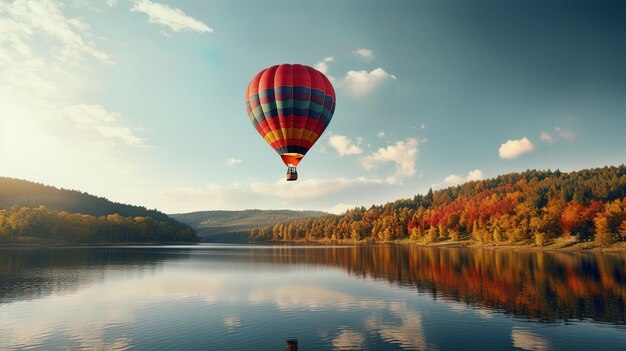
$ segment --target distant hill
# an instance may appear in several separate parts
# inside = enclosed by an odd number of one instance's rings
[[[62,213],[88,215],[82,221],[88,225],[97,226],[104,231],[101,240],[116,241],[135,239],[140,241],[159,240],[179,240],[186,241],[195,237],[190,227],[175,220],[160,211],[147,209],[144,207],[118,203],[110,201],[105,198],[74,190],[68,190],[29,181],[4,177],[0,177],[0,236],[14,237],[24,234],[35,236],[46,236],[41,233],[52,228],[53,224],[59,227],[63,224],[64,232],[75,232],[78,219],[68,216]],[[45,217],[49,223],[40,226],[32,233],[28,233],[29,225]],[[121,232],[130,232],[136,229],[145,236],[129,234],[122,235]],[[99,217],[119,214],[118,218],[110,218],[97,221]],[[95,238],[82,235],[82,241],[89,241]],[[76,237],[68,234],[66,239],[71,240]],[[24,210],[20,212],[20,208],[28,208],[32,210]],[[41,205],[45,208],[38,209]]]
[[[277,223],[302,218],[308,218],[328,215],[328,213],[319,211],[268,210],[264,210],[252,209],[253,210],[233,211],[202,211],[179,214],[169,214],[169,216],[180,222],[188,225],[195,229],[203,241],[246,241],[249,230],[256,227],[273,225]]]
[[[4,177],[0,177],[0,208],[6,208],[15,205],[34,208],[42,205],[49,209],[59,211],[65,211],[71,213],[76,213],[89,214],[95,216],[99,216],[117,213],[123,217],[149,216],[157,220],[172,222],[174,221],[165,214],[156,210],[149,210],[144,207],[118,203],[110,201],[103,197],[98,197],[87,193],[74,190],[63,189],[24,180]]]

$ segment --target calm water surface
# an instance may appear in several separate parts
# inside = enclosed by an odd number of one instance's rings
[[[0,349],[132,349],[155,350],[207,349],[224,350],[285,350],[285,339],[294,337],[299,340],[300,350],[448,350],[469,349],[492,350],[626,350],[626,261],[623,255],[425,248],[390,246],[358,247],[313,247],[202,245],[190,247],[132,247],[53,249],[0,249]]]

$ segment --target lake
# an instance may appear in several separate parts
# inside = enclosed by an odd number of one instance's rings
[[[626,350],[626,256],[612,254],[454,248],[426,248],[403,246],[287,246],[199,245],[189,246],[68,248],[64,249],[0,249],[0,349],[94,349],[181,350],[194,349],[217,350],[284,350],[287,338],[298,338],[300,350],[450,350],[469,349],[492,350],[520,349],[525,350]]]

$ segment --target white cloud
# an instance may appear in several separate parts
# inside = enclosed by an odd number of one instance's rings
[[[421,124],[420,128],[423,130],[424,130],[428,127],[424,124]]]
[[[348,190],[357,187],[384,183],[383,181],[375,179],[360,178],[353,179],[346,178],[326,179],[322,179],[310,178],[291,183],[281,179],[274,183],[270,184],[263,182],[257,182],[250,184],[250,189],[252,193],[282,199],[294,200],[295,199],[316,199],[342,191]]]
[[[354,97],[361,97],[369,94],[385,82],[392,80],[396,80],[396,76],[387,72],[383,69],[379,67],[369,72],[365,70],[357,71],[351,70],[347,72],[344,78],[340,82],[339,86],[345,88],[348,93]]]
[[[109,55],[97,49],[89,31],[89,26],[75,18],[66,18],[61,11],[63,5],[50,1],[36,1],[18,0],[10,4],[4,5],[0,8],[0,12],[4,17],[0,22],[0,47],[4,47],[3,51],[9,48],[16,51],[13,55],[4,52],[0,57],[2,65],[6,65],[7,60],[12,60],[16,55],[33,57],[34,52],[27,42],[37,36],[54,43],[53,55],[58,59],[69,63],[73,63],[81,60],[84,53],[102,62],[114,63]],[[22,64],[37,64],[39,63],[26,61]]]
[[[482,171],[478,169],[474,169],[476,170],[471,170],[466,178],[466,181],[475,181],[484,179],[484,176]]]
[[[283,177],[273,182],[263,182],[218,184],[214,183],[199,187],[175,187],[158,189],[152,196],[151,202],[166,203],[168,207],[161,209],[172,213],[195,211],[200,209],[227,210],[237,210],[247,208],[287,208],[297,210],[317,209],[335,212],[358,206],[353,204],[371,203],[377,199],[372,199],[371,194],[376,193],[388,194],[394,188],[397,192],[397,185],[390,184],[383,180],[370,178],[347,178],[343,177],[327,179],[301,177],[297,182],[287,182]],[[388,197],[387,201],[395,199],[395,197]]]
[[[110,7],[113,7],[117,5],[118,4],[118,0],[106,0],[106,4]]]
[[[242,163],[242,160],[235,158],[230,158],[226,160],[228,166],[234,166]]]
[[[482,171],[478,169],[473,170],[469,171],[468,176],[464,177],[454,174],[447,176],[443,181],[432,186],[435,189],[441,189],[447,187],[459,185],[471,181],[475,181],[484,179],[484,175]]]
[[[530,152],[534,150],[534,146],[527,137],[517,140],[509,140],[505,143],[500,146],[499,150],[499,154],[500,158],[507,159],[512,159],[517,157],[525,153]]]
[[[131,10],[133,12],[142,12],[149,16],[149,22],[152,23],[165,25],[175,32],[194,31],[200,33],[211,33],[215,30],[204,23],[196,19],[185,14],[182,10],[158,3],[152,2],[148,0],[136,0]]]
[[[351,209],[358,207],[357,205],[353,204],[349,204],[341,202],[326,210],[329,212],[335,214],[339,214],[343,213],[348,210]]]
[[[555,136],[547,132],[543,131],[540,135],[540,140],[544,142],[551,143],[560,139],[564,139],[570,142],[572,142],[576,139],[577,135],[574,131],[570,130],[563,129],[557,126],[555,129]]]
[[[386,134],[383,130],[379,130],[381,131],[377,132],[377,137],[382,138],[383,138],[387,135]]]
[[[362,153],[362,149],[353,143],[354,142],[347,137],[342,135],[332,134],[328,140],[328,144],[336,150],[341,157],[351,155],[356,155]]]
[[[19,0],[8,4],[0,3],[0,91],[0,174],[76,189],[105,196],[118,201],[131,202],[130,195],[138,187],[150,180],[144,174],[138,176],[139,161],[132,159],[130,153],[120,151],[119,146],[146,146],[145,141],[123,122],[120,114],[109,112],[107,108],[96,101],[87,104],[81,101],[81,96],[85,95],[86,84],[94,84],[92,72],[105,65],[113,62],[110,55],[100,50],[93,41],[97,36],[92,33],[88,24],[74,18],[66,17],[61,3],[52,1],[29,1]],[[86,117],[75,114],[82,109],[86,110]],[[123,182],[127,187],[109,187]]]
[[[111,141],[118,140],[128,145],[135,146],[147,146],[141,138],[135,135],[133,131],[128,127],[122,125],[118,122],[122,114],[109,112],[103,107],[99,105],[94,105],[79,104],[70,106],[65,109],[65,114],[70,122],[76,127],[81,130],[94,132],[103,138]]]
[[[373,50],[364,48],[361,48],[354,51],[352,52],[363,59],[367,61],[371,60],[374,58],[374,54]]]
[[[462,183],[466,180],[464,178],[458,175],[452,174],[444,178],[443,184],[450,186],[453,185],[457,185]],[[438,188],[440,187],[435,187]]]
[[[403,179],[413,176],[416,172],[415,167],[418,151],[418,139],[410,138],[403,141],[398,141],[394,144],[390,145],[385,148],[381,148],[369,155],[364,157],[360,160],[363,167],[368,170],[391,162],[395,163],[396,170],[394,174],[386,178],[386,181],[391,184],[401,184]]]
[[[327,57],[326,57],[316,64],[315,65],[315,69],[316,69],[322,73],[326,74],[328,71],[328,63],[333,62],[334,62],[334,56],[329,56]]]
[[[571,130],[566,130],[561,128],[557,126],[555,129],[556,133],[563,138],[569,141],[569,142],[573,142],[577,136],[575,132]]]
[[[548,142],[549,143],[553,141],[553,137],[549,133],[544,131],[540,135],[540,140],[544,142]]]

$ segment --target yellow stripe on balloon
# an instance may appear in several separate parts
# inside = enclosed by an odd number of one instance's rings
[[[266,141],[271,144],[277,140],[284,140],[283,135],[288,135],[287,132],[292,133],[291,135],[298,135],[302,134],[302,138],[297,138],[293,137],[292,139],[299,139],[306,140],[312,142],[316,141],[319,137],[319,135],[313,131],[302,128],[281,128],[279,131],[278,129],[270,131],[263,136]]]

